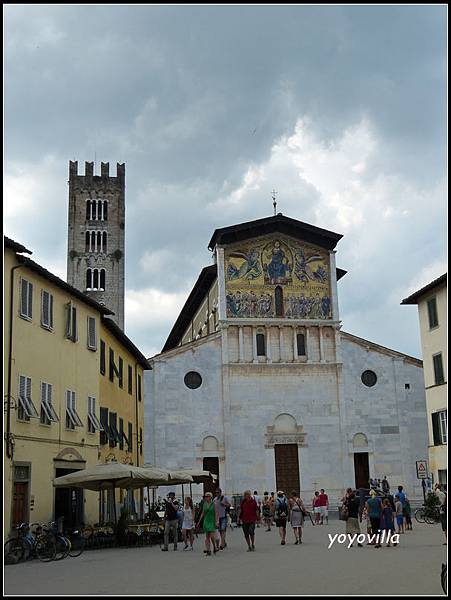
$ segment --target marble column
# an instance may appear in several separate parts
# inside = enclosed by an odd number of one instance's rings
[[[239,325],[238,327],[239,347],[239,353],[238,362],[244,362],[244,344],[243,331],[243,327]]]
[[[285,358],[284,353],[284,345],[283,330],[283,326],[279,326],[279,335],[280,355],[280,362],[284,362]]]

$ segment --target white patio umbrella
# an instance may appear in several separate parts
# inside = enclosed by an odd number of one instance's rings
[[[113,489],[113,495],[116,488],[128,489],[135,488],[139,488],[151,485],[159,485],[169,482],[169,473],[160,469],[148,467],[138,467],[131,465],[114,462],[99,464],[92,467],[71,473],[54,479],[53,485],[56,487],[76,487],[95,491],[99,491],[107,489]],[[114,501],[115,522],[117,522],[116,505]]]

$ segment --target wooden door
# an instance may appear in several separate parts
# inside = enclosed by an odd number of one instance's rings
[[[27,521],[27,514],[28,512],[27,507],[28,487],[28,483],[21,483],[15,482],[13,492],[13,527],[23,522]]]
[[[355,480],[356,489],[369,487],[369,464],[368,453],[364,452],[360,453],[355,453],[354,456]]]
[[[299,472],[298,449],[297,444],[277,444],[274,446],[275,456],[276,482],[277,490],[282,490],[287,495],[294,491],[300,494],[300,479]]]
[[[203,470],[208,471],[213,474],[216,474],[218,478],[215,482],[208,482],[204,483],[204,495],[206,492],[210,492],[214,495],[216,488],[220,487],[219,482],[219,461],[218,457],[205,457],[203,460]]]

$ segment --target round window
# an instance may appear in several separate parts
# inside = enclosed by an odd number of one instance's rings
[[[377,380],[377,376],[374,372],[370,370],[367,370],[362,373],[361,379],[363,384],[368,387],[372,387],[376,384]]]
[[[200,374],[196,372],[192,371],[186,374],[184,378],[184,382],[187,387],[191,389],[196,389],[200,387],[202,383],[202,378]]]

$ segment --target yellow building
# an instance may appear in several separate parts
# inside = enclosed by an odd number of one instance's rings
[[[30,250],[5,237],[4,268],[5,331],[4,346],[5,399],[4,526],[5,537],[16,523],[24,521],[48,521],[64,516],[66,526],[82,523],[96,523],[103,515],[98,493],[73,489],[55,489],[52,484],[55,477],[109,460],[139,464],[142,450],[143,411],[139,400],[143,369],[148,368],[145,358],[119,328],[107,318],[112,312],[60,279],[26,256]],[[105,357],[107,351],[115,353],[109,367],[114,370],[112,382],[103,372],[102,351]],[[103,425],[101,417],[108,410],[108,419]],[[122,421],[125,425],[124,436],[120,435]],[[118,377],[123,368],[123,380]]]
[[[438,482],[447,486],[447,275],[445,274],[402,301],[402,304],[418,304],[423,360],[429,435],[429,471],[434,483]]]

